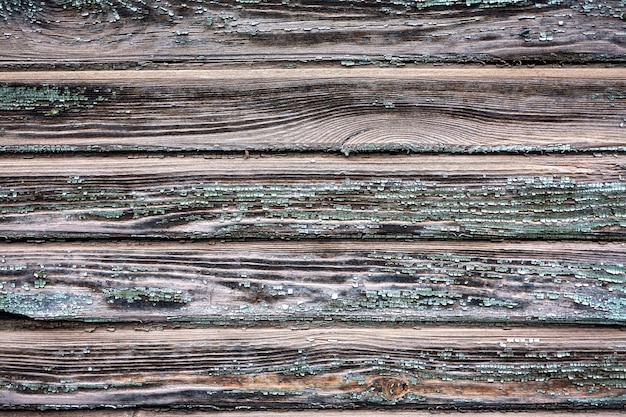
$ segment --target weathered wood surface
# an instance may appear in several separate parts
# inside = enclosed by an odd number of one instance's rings
[[[146,239],[291,239],[334,238],[378,239],[502,239],[587,239],[624,240],[626,235],[626,182],[623,177],[626,160],[625,155],[513,156],[399,156],[350,159],[338,156],[313,155],[237,157],[189,158],[59,157],[24,159],[0,159],[1,209],[0,237],[6,240],[139,238]]]
[[[535,415],[556,417],[569,410],[616,415],[626,407],[626,95],[626,5],[623,0],[457,0],[443,1],[145,0],[34,1],[0,0],[0,408],[4,415],[69,416],[245,415],[279,411],[286,417],[298,411],[317,416],[426,415],[432,412],[539,410]]]
[[[557,70],[394,70],[343,69],[334,92],[328,70],[287,71],[97,72],[5,73],[0,164],[0,293],[0,408],[11,410],[189,407],[205,410],[377,409],[398,410],[623,409],[626,402],[624,325],[626,306],[624,243],[626,239],[623,69]],[[383,149],[415,151],[415,155],[349,154]],[[360,111],[372,90],[381,97],[371,113]],[[422,93],[441,93],[432,108],[417,101]],[[389,92],[413,94],[406,102],[386,98]],[[220,84],[223,96],[212,104],[206,97]],[[541,152],[561,151],[552,155],[508,155],[503,152]],[[375,88],[370,84],[387,71],[394,72]],[[328,106],[330,90],[342,104]],[[410,133],[422,130],[429,132],[411,141]],[[197,122],[211,114],[219,121]],[[343,152],[346,156],[301,150]],[[496,77],[484,83],[485,73]]]
[[[5,409],[16,406],[38,408],[151,406],[204,407],[214,410],[274,408],[356,408],[367,407],[477,409],[501,406],[503,402],[512,408],[538,407],[589,408],[600,406],[622,407],[625,399],[626,333],[594,328],[492,329],[437,327],[382,329],[359,329],[339,328],[292,331],[284,329],[156,329],[108,328],[74,329],[2,330],[0,349],[3,359],[0,365],[1,384],[0,401]]]
[[[90,64],[94,67],[107,66],[161,65],[183,63],[214,63],[226,65],[235,63],[274,64],[341,62],[345,65],[374,64],[389,65],[418,62],[554,63],[569,62],[624,62],[626,50],[625,7],[622,0],[554,0],[542,1],[508,0],[307,1],[271,0],[238,1],[232,0],[206,1],[159,0],[29,1],[2,0],[0,4],[0,24],[3,34],[0,38],[0,65],[7,67],[55,66]]]
[[[39,319],[65,319],[102,322],[145,321],[170,321],[253,326],[276,324],[303,326],[334,323],[389,324],[437,322],[522,324],[527,325],[590,323],[602,325],[626,325],[626,252],[623,244],[573,243],[462,243],[446,242],[392,243],[314,242],[295,245],[286,243],[153,243],[148,244],[110,243],[19,244],[3,245],[0,261],[0,311]]]
[[[160,151],[317,151],[349,153],[379,151],[446,152],[450,153],[517,152],[626,151],[626,68],[555,69],[421,68],[396,69],[315,69],[269,70],[28,72],[0,73],[0,152],[15,153],[51,152]]]

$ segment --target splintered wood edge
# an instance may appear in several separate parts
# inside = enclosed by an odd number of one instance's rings
[[[152,174],[184,176],[194,174],[219,176],[223,180],[238,176],[292,178],[297,175],[318,177],[329,176],[345,177],[363,175],[382,177],[438,174],[443,175],[483,175],[522,176],[545,175],[567,176],[581,180],[593,181],[599,179],[607,180],[622,174],[626,163],[626,155],[619,154],[598,156],[586,154],[546,155],[379,155],[348,157],[321,153],[313,154],[289,154],[283,155],[261,154],[246,158],[242,152],[241,156],[219,155],[180,157],[173,156],[169,157],[87,156],[68,157],[63,155],[37,156],[26,161],[21,157],[10,157],[0,158],[0,172],[10,176],[35,176],[46,177],[67,175],[84,177],[98,175],[117,177],[119,172],[123,172],[126,176]]]
[[[552,78],[587,79],[626,79],[626,67],[607,68],[585,67],[550,68],[541,67],[533,68],[457,68],[401,67],[399,68],[334,68],[314,69],[310,68],[298,69],[250,69],[244,70],[234,69],[194,70],[150,70],[54,71],[0,71],[2,82],[23,82],[84,81],[149,80],[160,79],[165,80],[240,79],[244,80],[251,79],[314,79],[371,78],[416,79],[471,79],[476,78],[485,79],[524,78],[535,79]]]
[[[245,328],[221,328],[199,326],[146,329],[136,325],[85,323],[74,329],[39,329],[35,331],[24,328],[0,329],[0,347],[47,347],[52,344],[66,345],[81,345],[85,344],[114,346],[134,344],[167,343],[199,343],[204,347],[220,348],[234,342],[282,347],[286,341],[304,344],[343,346],[352,346],[358,341],[365,341],[397,348],[415,346],[408,342],[420,342],[422,346],[443,344],[454,346],[486,346],[497,347],[508,339],[513,346],[531,345],[538,348],[568,348],[573,349],[600,345],[601,349],[612,350],[626,348],[626,332],[613,328],[602,328],[591,326],[553,326],[531,327],[518,326],[502,327],[476,327],[444,325],[431,325],[408,328],[344,327],[289,329],[268,327],[251,329]]]

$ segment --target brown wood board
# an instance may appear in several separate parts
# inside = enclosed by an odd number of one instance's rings
[[[434,242],[405,243],[379,242],[368,243],[312,241],[297,244],[273,242],[224,243],[64,243],[3,245],[0,260],[0,308],[3,312],[43,320],[74,320],[102,322],[186,322],[234,326],[293,326],[300,327],[352,323],[383,326],[434,323],[545,325],[551,323],[573,324],[626,325],[624,285],[625,244],[572,243]]]
[[[626,159],[623,155],[515,156],[451,156],[427,155],[350,158],[323,155],[265,156],[237,157],[136,158],[119,157],[58,157],[26,159],[0,158],[2,193],[0,236],[6,240],[138,238],[143,239],[375,239],[575,239],[623,240],[626,223],[624,170]]]
[[[393,65],[417,62],[549,63],[624,62],[626,38],[624,27],[624,4],[619,0],[577,0],[565,1],[483,0],[323,1],[319,0],[189,1],[128,0],[102,1],[5,1],[0,2],[0,25],[4,28],[0,40],[0,65],[11,68],[46,67],[127,67],[191,63],[276,65],[315,64],[334,62],[346,65]]]
[[[318,151],[348,154],[359,152],[384,152],[511,153],[624,151],[626,147],[626,68],[572,68],[566,69],[438,68],[366,68],[259,70],[226,70],[27,72],[0,73],[0,153],[90,152],[301,151]]]
[[[623,383],[626,354],[626,337],[623,332],[590,328],[492,329],[442,327],[411,329],[318,329],[296,331],[287,329],[166,329],[151,331],[110,327],[70,330],[9,330],[0,337],[2,388],[0,396],[4,408],[20,407],[49,408],[153,406],[204,407],[208,410],[322,408],[402,408],[485,409],[506,405],[512,409],[532,407],[566,408],[621,407],[626,393]]]

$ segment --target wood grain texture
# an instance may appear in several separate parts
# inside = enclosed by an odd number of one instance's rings
[[[626,325],[626,256],[623,244],[571,243],[465,243],[443,242],[398,243],[310,242],[297,244],[261,242],[209,244],[179,243],[18,244],[2,245],[0,263],[0,310],[7,313],[48,320],[77,320],[103,322],[179,321],[221,325],[316,325],[336,322],[368,324],[446,323],[483,324],[490,323],[536,325],[551,323],[575,324]]]
[[[1,333],[0,345],[3,360],[0,364],[2,408],[36,408],[154,406],[203,407],[215,410],[253,409],[336,408],[388,407],[426,409],[431,407],[481,409],[497,406],[515,408],[590,408],[594,407],[623,408],[625,394],[626,334],[614,331],[589,328],[502,329],[426,328],[418,329],[327,329],[294,331],[277,329],[167,329],[149,332],[111,328],[35,331],[17,330]]]
[[[277,412],[279,416],[424,416],[436,411],[485,417],[484,411],[527,411],[521,416],[564,417],[565,412],[611,416],[624,413],[626,401],[626,113],[626,3],[622,0],[95,0],[0,0],[0,415],[32,417],[206,415],[241,417]]]
[[[146,239],[317,239],[321,238],[388,239],[499,239],[587,239],[624,240],[626,223],[624,170],[626,159],[624,155],[516,156],[413,156],[354,158],[319,155],[298,155],[279,157],[155,158],[129,159],[122,157],[37,158],[24,160],[12,158],[0,160],[1,211],[0,236],[6,240],[139,238]]]
[[[169,71],[142,71],[16,72],[0,74],[0,153],[82,152],[247,151],[317,151],[343,153],[392,151],[397,152],[497,153],[626,151],[626,69],[490,69],[470,68],[462,69],[396,68],[368,69],[344,69]]]
[[[4,36],[0,37],[0,64],[6,67],[65,66],[90,64],[94,67],[178,63],[256,64],[342,62],[346,65],[373,64],[392,65],[416,62],[536,62],[540,63],[581,62],[624,62],[626,39],[623,20],[626,9],[622,0],[580,0],[562,1],[489,0],[325,1],[318,0],[302,1],[273,0],[235,1],[228,0],[212,1],[105,0],[83,1],[19,1],[3,0],[0,4],[0,20]]]

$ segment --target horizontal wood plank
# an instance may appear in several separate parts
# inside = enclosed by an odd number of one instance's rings
[[[267,0],[242,1],[230,0],[158,1],[11,1],[0,1],[0,22],[4,28],[0,40],[0,66],[12,67],[91,65],[95,66],[130,66],[169,63],[267,64],[278,63],[341,62],[345,65],[373,64],[392,65],[416,62],[535,62],[539,63],[586,62],[624,62],[626,39],[623,22],[625,9],[621,0],[581,0],[563,1],[485,0],[329,1],[313,0],[301,1]]]
[[[141,151],[319,151],[344,153],[393,151],[466,153],[612,151],[626,151],[626,69],[510,69],[352,69],[168,71],[139,71],[19,72],[3,73],[0,77],[0,153]]]
[[[83,330],[3,330],[0,336],[0,351],[4,360],[0,363],[0,402],[3,408],[37,408],[154,406],[205,407],[213,410],[262,409],[392,407],[426,409],[431,407],[477,409],[493,407],[510,408],[622,408],[625,396],[626,334],[618,330],[590,328],[478,329],[474,328],[366,329],[338,328],[296,331],[277,329],[168,329],[148,332],[111,327]]]
[[[204,159],[200,157],[128,159],[124,157],[62,157],[25,159],[13,158],[0,159],[0,237],[6,240],[141,238],[146,239],[303,239],[336,238],[374,239],[585,239],[624,240],[626,228],[626,183],[623,176],[626,159],[625,155],[515,156],[413,156],[356,158],[316,155],[241,157]]]
[[[469,245],[463,242],[373,243],[342,242],[304,242],[296,244],[264,242],[207,244],[201,243],[112,243],[14,244],[1,246],[0,271],[0,311],[43,320],[78,320],[99,322],[148,321],[200,322],[221,325],[288,325],[305,326],[336,322],[372,324],[432,323],[575,324],[626,325],[626,252],[623,244],[571,243],[500,243],[477,242]]]

